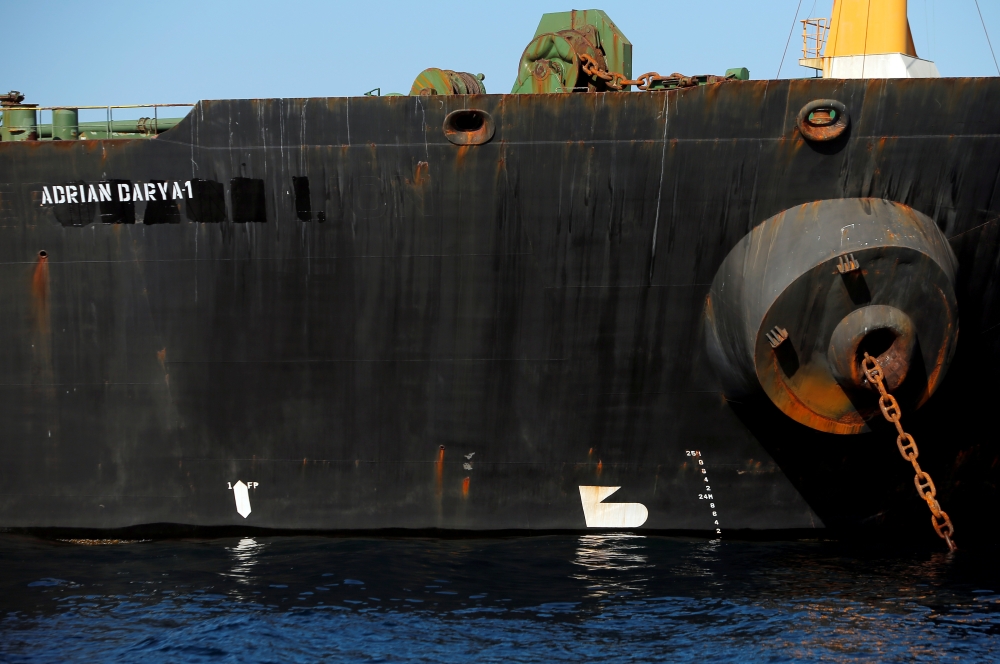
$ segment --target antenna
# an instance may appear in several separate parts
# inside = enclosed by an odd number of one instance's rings
[[[981,10],[978,4],[978,0],[974,0],[981,20],[987,40],[994,62],[995,66],[997,69],[998,75],[1000,75],[1000,67],[997,63],[996,57],[992,47],[991,41],[989,37],[988,32],[982,15]]]
[[[776,73],[776,78],[780,77],[780,72],[785,58],[792,34],[794,31],[796,21],[798,18],[799,12],[801,8],[801,0],[799,0],[792,23],[783,53],[777,74]]]

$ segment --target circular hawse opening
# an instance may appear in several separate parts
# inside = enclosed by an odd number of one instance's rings
[[[488,112],[478,109],[459,109],[448,114],[444,119],[443,128],[446,139],[455,145],[481,145],[492,139],[495,129],[493,121]]]
[[[859,365],[867,352],[871,357],[877,358],[889,350],[897,339],[898,335],[895,331],[889,328],[879,328],[867,334],[861,341],[858,346],[856,353],[856,360]]]
[[[45,250],[41,250],[38,252],[38,256],[41,258],[45,258],[47,257],[47,253]]]
[[[478,131],[483,127],[485,120],[481,113],[474,111],[466,111],[468,112],[457,113],[453,116],[451,124],[453,129],[460,132],[473,132]]]

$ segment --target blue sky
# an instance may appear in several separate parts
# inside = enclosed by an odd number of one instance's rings
[[[405,93],[420,70],[433,66],[485,74],[489,92],[510,92],[520,54],[531,37],[542,13],[575,8],[564,1],[446,2],[330,2],[287,0],[281,2],[190,0],[167,2],[51,2],[36,0],[19,12],[17,38],[5,48],[5,86],[25,92],[28,101],[45,105],[70,105],[189,102],[207,98],[337,96],[356,95],[372,88]],[[752,78],[775,78],[800,0],[709,0],[701,2],[666,0],[658,2],[596,2],[590,6],[604,9],[634,44],[634,72],[722,73],[729,67],[748,66]],[[974,0],[909,0],[910,22],[919,56],[935,60],[943,76],[997,76]],[[796,23],[780,77],[803,77],[812,73],[796,64],[801,50],[800,24]],[[1000,50],[1000,0],[979,0],[994,48]],[[802,0],[798,17],[829,16],[833,0]]]

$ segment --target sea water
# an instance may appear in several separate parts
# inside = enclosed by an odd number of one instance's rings
[[[695,661],[704,664],[733,661],[997,661],[1000,657],[1000,574],[992,551],[936,552],[819,541],[757,542],[597,534],[485,539],[271,537],[105,543],[50,541],[11,535],[0,536],[0,662],[122,661],[141,662],[211,662],[420,661],[424,662]]]

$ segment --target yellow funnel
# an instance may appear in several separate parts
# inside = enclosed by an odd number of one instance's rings
[[[907,17],[907,0],[834,0],[830,32],[823,55],[827,58],[842,56],[900,53],[913,57],[917,57]]]

